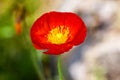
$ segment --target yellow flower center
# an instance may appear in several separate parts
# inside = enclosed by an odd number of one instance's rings
[[[53,43],[54,44],[62,44],[66,42],[67,41],[69,32],[70,32],[68,27],[60,26],[61,27],[57,27],[53,29],[48,33],[47,37],[49,42]]]

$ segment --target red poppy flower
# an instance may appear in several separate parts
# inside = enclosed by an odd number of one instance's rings
[[[84,40],[86,36],[86,27],[84,23],[80,17],[73,13],[67,12],[48,12],[50,13],[46,13],[36,20],[31,29],[31,33],[30,31],[32,41],[35,48],[42,50],[47,50],[47,51],[43,53],[47,54],[51,54],[58,55],[68,51],[70,49],[74,46],[77,45],[81,44]]]

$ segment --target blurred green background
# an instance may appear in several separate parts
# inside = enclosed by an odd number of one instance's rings
[[[35,19],[36,11],[41,7],[41,3],[40,0],[20,0],[0,0],[0,9],[1,7],[0,14],[0,80],[39,80],[36,69],[37,60],[35,56],[35,53],[36,53],[32,45],[31,44],[29,33],[30,28]],[[34,55],[31,53],[34,53]],[[36,64],[34,63],[35,61],[36,63]]]

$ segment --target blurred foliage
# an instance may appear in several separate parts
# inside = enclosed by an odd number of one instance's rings
[[[106,80],[105,77],[105,73],[106,73],[103,67],[99,66],[96,64],[93,69],[93,73],[96,79],[94,80]]]
[[[33,49],[33,47],[31,45],[31,43],[29,35],[29,31],[31,26],[34,21],[35,17],[34,16],[36,15],[34,15],[36,11],[40,6],[40,0],[35,0],[37,1],[31,0],[0,0],[0,5],[1,9],[0,14],[0,80],[38,80],[38,78],[37,74],[35,70],[35,66],[34,66],[32,58],[34,59],[32,53],[36,54],[32,51]],[[22,28],[22,32],[20,34],[16,34],[15,27],[16,22],[21,24],[20,28]]]

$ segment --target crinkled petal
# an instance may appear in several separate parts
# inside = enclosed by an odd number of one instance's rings
[[[68,42],[71,42],[74,38],[78,37],[75,35],[77,35],[81,32],[80,31],[84,30],[82,29],[86,27],[85,26],[81,18],[75,14],[74,14],[68,13],[70,14],[66,14],[66,18],[65,23],[66,25],[64,26],[69,27],[70,31],[69,38]],[[80,40],[80,39],[79,38],[79,40]]]
[[[82,30],[80,30],[76,36],[77,37],[73,37],[75,38],[69,43],[76,45],[78,45],[82,43],[85,39],[87,33],[86,32],[86,28],[82,28]]]
[[[55,45],[57,44],[44,44],[40,43],[42,44],[38,44],[44,49],[48,51],[44,52],[45,54],[58,55],[68,51],[72,48],[73,45],[69,44]]]

